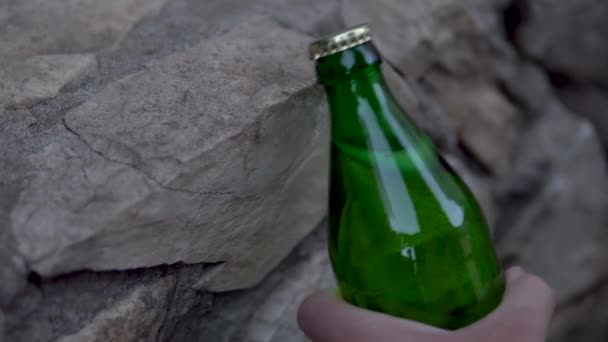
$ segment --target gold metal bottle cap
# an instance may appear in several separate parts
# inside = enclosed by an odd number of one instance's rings
[[[316,41],[310,44],[309,49],[311,59],[316,60],[323,57],[343,51],[366,42],[371,41],[371,31],[367,25],[363,24],[352,28],[340,33],[327,36]]]

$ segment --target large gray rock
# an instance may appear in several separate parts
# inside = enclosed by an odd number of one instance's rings
[[[129,342],[144,341],[158,341],[159,331],[165,320],[170,302],[170,296],[175,285],[175,278],[171,276],[159,279],[155,284],[142,285],[137,288],[125,298],[100,312],[92,319],[90,323],[77,332],[57,339],[58,342],[71,342],[88,341],[92,342],[113,341]]]
[[[326,164],[326,113],[321,90],[313,86],[312,68],[302,49],[309,42],[305,36],[284,29],[271,20],[259,18],[240,26],[227,34],[172,56],[145,71],[128,76],[110,85],[89,101],[66,115],[63,127],[56,127],[53,139],[41,152],[27,156],[30,177],[11,212],[11,227],[19,251],[33,270],[47,276],[82,269],[124,269],[174,263],[217,263],[216,267],[202,278],[197,287],[220,291],[249,287],[260,281],[321,219],[325,212]]]
[[[580,85],[570,85],[558,88],[557,93],[567,106],[577,113],[583,116],[593,123],[604,145],[608,147],[608,90],[599,87]]]
[[[518,211],[509,213],[511,222],[510,228],[499,241],[499,250],[504,257],[522,264],[527,269],[540,275],[550,283],[556,291],[558,300],[563,303],[573,299],[594,286],[608,275],[608,254],[605,247],[608,242],[607,218],[608,198],[605,190],[608,186],[608,176],[601,144],[591,124],[572,115],[559,102],[553,102],[521,141],[513,172],[514,182],[521,178],[528,178],[527,182],[540,184],[536,195]],[[530,177],[538,180],[531,182]]]
[[[556,0],[525,0],[525,5],[523,22],[517,29],[516,39],[518,43],[527,54],[535,59],[552,71],[562,73],[575,80],[585,83],[598,83],[608,87],[608,44],[608,2],[592,0],[562,1]]]
[[[320,36],[329,34],[339,31],[344,28],[339,16],[339,1],[333,0],[258,0],[249,2],[253,5],[253,9],[263,14],[272,16],[278,20],[284,25],[289,28],[315,36]],[[243,8],[243,2],[239,1],[238,7]],[[247,15],[247,11],[243,11],[243,15]],[[226,0],[221,1],[226,3]]]
[[[5,327],[5,321],[3,312],[0,309],[0,342],[3,342],[5,339],[5,331],[4,333]]]
[[[84,0],[48,1],[40,0],[29,0],[25,1],[4,1],[0,6],[0,89],[0,109],[29,107],[39,102],[55,97],[58,92],[83,76],[89,74],[96,66],[95,53],[103,50],[115,48],[136,23],[144,17],[158,13],[166,0],[110,0],[106,1]]]
[[[269,295],[265,296],[263,303],[257,306],[247,323],[242,326],[240,335],[249,341],[263,342],[272,341],[307,341],[297,324],[296,320],[298,308],[305,297],[316,291],[323,289],[335,288],[337,286],[327,253],[326,232],[327,228],[325,223],[316,234],[317,241],[313,244],[309,239],[306,243],[305,247],[299,250],[299,261],[287,270],[281,271],[279,281]]]
[[[0,108],[8,107],[10,108],[27,107],[46,99],[56,96],[60,91],[91,71],[97,66],[94,54],[74,54],[72,55],[52,55],[36,56],[7,63],[0,71]]]
[[[309,341],[299,329],[297,321],[297,311],[301,302],[307,295],[322,289],[336,288],[336,284],[327,253],[327,226],[324,222],[320,227],[303,241],[285,261],[258,286],[250,290],[229,295],[217,294],[214,299],[214,310],[204,317],[205,324],[189,324],[185,331],[178,331],[171,337],[173,341],[190,341],[194,335],[199,341],[239,341],[256,342]]]
[[[108,0],[104,1],[86,0],[51,1],[41,0],[14,1],[3,1],[0,17],[0,43],[0,61],[4,61],[9,58],[18,58],[42,55],[68,54],[93,52],[106,48],[112,48],[129,31],[134,24],[144,16],[156,13],[166,0]]]
[[[608,281],[605,280],[596,284],[584,293],[567,303],[561,303],[558,314],[553,317],[552,324],[552,329],[548,338],[549,342],[560,341],[586,341],[593,342],[606,340],[608,333],[605,328],[608,326],[608,306],[605,304],[608,300]]]
[[[542,0],[538,1],[523,1],[518,9],[522,20],[513,30],[516,43],[524,53],[548,70],[553,76],[553,82],[559,96],[574,112],[588,118],[596,127],[604,144],[608,146],[608,111],[606,110],[608,102],[608,72],[608,44],[608,2],[589,0],[573,1]]]
[[[424,79],[431,88],[438,101],[449,112],[450,118],[463,143],[481,162],[488,169],[495,175],[500,177],[505,176],[509,169],[511,154],[519,134],[520,111],[490,82],[482,81],[463,82],[440,72],[432,71]]]

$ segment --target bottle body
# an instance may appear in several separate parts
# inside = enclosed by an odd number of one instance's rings
[[[351,71],[324,83],[330,101],[332,132],[329,219],[329,249],[331,262],[344,299],[358,306],[448,329],[456,329],[474,322],[494,309],[501,301],[504,283],[484,217],[472,193],[435,150],[427,136],[412,124],[389,92],[374,57],[375,49],[364,46],[345,51],[333,61],[324,62],[351,65]]]

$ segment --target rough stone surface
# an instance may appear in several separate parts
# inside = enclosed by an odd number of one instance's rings
[[[114,315],[124,317],[124,313],[131,313],[130,308],[139,308],[134,293],[167,293],[167,301],[161,296],[156,307],[160,308],[164,305],[164,310],[157,313],[165,317],[158,335],[158,340],[171,340],[174,334],[187,329],[187,323],[200,324],[200,319],[210,310],[213,297],[210,293],[193,291],[192,285],[206,269],[207,265],[187,265],[180,264],[138,270],[99,272],[80,272],[49,279],[43,279],[30,276],[30,280],[34,285],[28,286],[7,309],[12,314],[7,317],[7,340],[12,341],[53,341],[63,336],[75,334],[80,331],[89,331],[93,328],[100,334],[112,328],[112,323],[103,319],[92,324],[95,317],[104,312],[103,317]],[[119,320],[115,323],[130,324],[133,328],[147,325],[138,323],[138,315],[125,316],[126,322]],[[149,330],[140,331],[143,337]]]
[[[93,52],[115,46],[139,19],[147,15],[152,15],[160,9],[165,0],[109,0],[105,1],[85,0],[70,0],[58,2],[41,0],[15,1],[3,0],[0,18],[0,43],[0,59],[27,57],[38,55],[73,54]]]
[[[206,324],[193,324],[188,327],[194,329],[187,334],[178,331],[172,338],[176,341],[190,341],[189,336],[197,336],[201,341],[211,340],[256,342],[309,341],[299,329],[296,319],[296,314],[300,303],[308,294],[321,289],[332,288],[336,286],[328,258],[326,240],[326,224],[324,223],[298,246],[286,261],[271,274],[258,286],[250,290],[231,294],[217,294],[214,299],[214,310],[205,317]]]
[[[324,144],[326,133],[321,90],[311,85],[311,71],[304,56],[298,48],[307,44],[307,39],[266,19],[255,19],[222,37],[199,45],[169,58],[148,70],[128,76],[110,85],[89,101],[67,114],[53,141],[40,152],[29,156],[33,177],[28,182],[11,214],[12,229],[20,252],[34,270],[47,276],[82,269],[123,269],[179,262],[221,263],[201,281],[199,286],[219,291],[248,287],[256,283],[290,251],[293,246],[317,224],[325,212],[324,198],[326,161]],[[250,246],[266,250],[261,256]],[[217,57],[209,59],[197,58],[203,54]]]
[[[138,287],[126,298],[115,304],[103,310],[92,319],[90,323],[76,333],[59,338],[59,342],[97,341],[119,341],[123,342],[138,341],[157,341],[160,329],[165,320],[168,309],[170,295],[175,285],[175,279],[171,277],[160,278],[157,283]]]
[[[552,71],[564,73],[575,79],[590,83],[602,84],[608,87],[608,70],[606,66],[608,59],[608,5],[605,1],[584,0],[574,1],[539,0],[524,0],[524,16],[522,24],[518,29],[517,36],[518,41],[524,51]]]
[[[524,53],[548,70],[557,93],[565,103],[576,113],[588,118],[596,127],[605,145],[608,144],[608,117],[606,107],[608,103],[608,43],[608,2],[588,0],[576,1],[528,1],[520,2],[512,11],[519,19],[512,28],[515,43]]]
[[[425,77],[426,82],[444,108],[449,108],[450,118],[454,123],[455,128],[461,138],[462,143],[495,175],[502,176],[509,170],[510,154],[518,136],[518,111],[497,88],[484,82],[478,82],[463,84],[457,79],[445,76],[440,73],[432,72]]]
[[[5,321],[3,312],[0,309],[0,341],[4,341],[5,339]]]
[[[605,146],[608,146],[608,88],[604,89],[599,87],[571,84],[569,85],[564,85],[558,88],[557,93],[567,106],[574,111],[585,117],[595,125],[597,131]]]
[[[0,71],[0,107],[16,108],[21,107],[28,107],[38,102],[55,96],[63,89],[84,75],[92,71],[96,65],[95,55],[91,54],[74,54],[72,55],[54,55],[36,56],[13,62]]]
[[[559,301],[564,302],[587,290],[608,274],[608,257],[604,244],[608,239],[607,221],[608,197],[605,190],[608,185],[608,176],[600,142],[590,124],[573,116],[560,103],[553,103],[547,107],[545,112],[521,142],[521,150],[515,164],[521,164],[521,168],[543,166],[536,171],[537,177],[542,178],[542,184],[536,196],[518,213],[512,216],[517,218],[499,244],[500,250],[505,257],[514,259],[528,269],[542,276],[554,287]]]
[[[608,300],[608,286],[606,286],[606,279],[604,279],[586,292],[567,303],[562,304],[558,313],[553,319],[553,327],[547,341],[604,341],[608,335],[608,309],[605,304]]]

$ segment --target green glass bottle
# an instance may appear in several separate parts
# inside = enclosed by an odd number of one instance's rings
[[[470,324],[488,314],[500,303],[504,289],[504,281],[484,216],[470,190],[436,151],[428,137],[413,124],[388,90],[380,69],[381,59],[371,40],[369,29],[364,25],[317,41],[310,45],[311,58],[315,59],[318,78],[326,90],[331,111],[331,166],[329,214],[329,249],[331,261],[343,298],[354,305],[400,317],[411,319],[447,329],[457,329]]]

